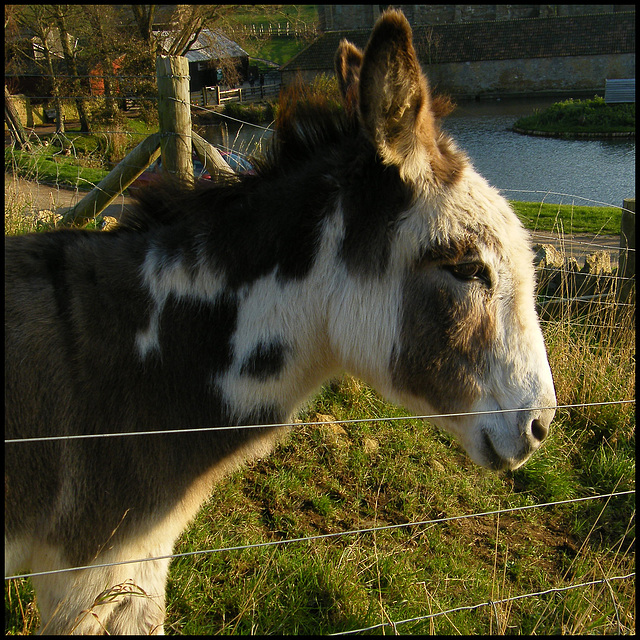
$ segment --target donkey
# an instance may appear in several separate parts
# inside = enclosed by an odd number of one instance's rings
[[[6,565],[10,573],[24,569],[40,572],[76,567],[91,567],[33,577],[44,633],[163,633],[164,595],[169,559],[103,566],[112,563],[170,555],[175,541],[205,501],[213,483],[245,461],[266,455],[286,430],[279,426],[327,379],[345,369],[416,414],[448,414],[438,422],[456,436],[473,460],[493,470],[514,469],[525,462],[547,436],[557,399],[535,308],[533,258],[528,236],[505,200],[476,173],[467,158],[437,126],[444,104],[432,98],[413,48],[410,27],[401,12],[387,11],[378,20],[364,52],[343,40],[336,55],[336,71],[345,106],[341,109],[299,87],[282,96],[273,146],[257,164],[257,173],[192,187],[172,183],[141,193],[138,207],[111,232],[60,230],[6,240],[6,428],[8,439],[109,434],[103,437],[18,442],[6,444]],[[220,425],[229,429],[192,431]]]

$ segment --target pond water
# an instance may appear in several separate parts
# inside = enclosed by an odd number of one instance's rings
[[[463,103],[443,123],[443,127],[467,153],[477,170],[509,199],[561,203],[622,205],[624,198],[635,197],[635,139],[581,139],[569,140],[521,135],[508,130],[518,118],[550,105],[553,101],[506,100],[484,103]]]
[[[521,116],[550,105],[554,100],[516,100],[468,102],[460,103],[455,111],[441,125],[468,155],[479,172],[508,199],[528,201],[621,206],[624,198],[635,197],[635,139],[589,139],[567,140],[527,136],[508,131],[514,122]],[[261,128],[229,122],[224,125],[206,126],[202,135],[214,144],[228,146],[243,153],[252,154],[268,143],[271,133]]]

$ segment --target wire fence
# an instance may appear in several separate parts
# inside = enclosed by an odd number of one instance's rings
[[[324,539],[375,533],[395,529],[440,525],[444,523],[475,518],[494,517],[503,514],[596,500],[608,500],[634,494],[636,490],[620,491],[613,491],[592,496],[494,510],[441,518],[365,528],[303,537],[266,541],[260,543],[198,550],[148,558],[141,558],[118,562],[72,567],[58,570],[6,576],[5,580],[40,576],[116,565],[237,551],[270,546],[277,547],[293,544],[312,543]],[[392,416],[345,420],[327,420],[308,422],[295,422],[272,425],[261,424],[158,431],[151,430],[136,432],[91,434],[5,440],[5,446],[18,446],[22,443],[80,439],[141,436],[150,437],[156,435],[178,433],[182,434],[243,428],[248,429],[271,427],[293,428],[305,426],[336,425],[382,422],[391,422],[421,419],[427,420],[443,417],[443,413],[419,416]],[[410,618],[384,622],[378,624],[350,630],[342,634],[363,633],[390,626],[396,633],[398,627],[409,623],[423,621],[463,611],[471,611],[484,607],[495,609],[496,605],[599,585],[610,586],[610,582],[635,579],[635,571],[621,575],[611,575],[600,579],[581,582],[453,608]],[[635,404],[634,397],[621,400],[561,405],[554,407],[559,410],[621,404]],[[529,191],[538,195],[550,194],[578,198],[589,204],[619,208],[619,204],[597,202],[589,198],[552,192]],[[600,243],[582,239],[573,241],[575,245],[602,250],[619,251],[619,246],[604,246]],[[266,131],[272,128],[253,124],[211,110],[199,108],[214,113],[221,118]],[[603,300],[591,300],[594,305],[613,305],[623,308],[636,306],[630,302]],[[600,325],[581,320],[567,319],[577,322],[586,327],[616,329],[615,325],[609,323]],[[601,278],[622,282],[636,279],[609,274],[600,274]],[[100,132],[103,133],[117,133],[134,136],[146,135],[134,131]],[[562,295],[546,296],[545,300],[568,301]],[[497,410],[499,411],[475,412],[484,414],[505,413],[516,410]],[[554,272],[549,267],[543,267],[540,272]],[[472,415],[469,413],[449,414],[449,416]],[[556,240],[556,236],[549,234],[548,240]],[[557,320],[542,320],[543,323],[553,323]],[[72,136],[83,134],[73,131]],[[236,149],[237,154],[247,155]]]
[[[635,577],[635,573],[630,573],[625,575],[612,577],[561,587],[557,587],[531,593],[523,594],[516,596],[483,602],[473,605],[468,605],[454,608],[439,612],[411,618],[403,620],[391,621],[357,629],[347,631],[328,634],[332,636],[362,633],[389,626],[393,628],[394,632],[398,634],[397,627],[404,624],[428,620],[433,618],[463,611],[472,611],[484,607],[492,607],[495,613],[497,622],[497,628],[500,628],[497,612],[495,612],[496,605],[508,603],[527,598],[540,597],[546,595],[565,592],[580,588],[602,584],[608,584],[613,581],[629,579]]]
[[[397,524],[309,536],[227,547],[194,551],[105,563],[97,563],[53,570],[5,576],[5,580],[67,573],[82,570],[95,569],[113,566],[142,563],[160,560],[211,554],[215,553],[237,551],[296,543],[310,542],[324,539],[378,532],[420,526],[434,525],[472,518],[497,515],[547,507],[615,497],[626,495],[635,494],[635,490],[625,491],[573,499],[508,508],[479,513]],[[307,423],[311,425],[328,423]]]
[[[540,406],[512,409],[507,409],[424,415],[389,416],[378,418],[371,417],[359,419],[349,419],[326,421],[277,423],[246,425],[235,425],[182,429],[141,431],[131,432],[71,435],[10,439],[5,439],[5,444],[9,444],[75,440],[101,438],[161,435],[210,432],[243,429],[262,429],[266,427],[288,428],[329,424],[350,424],[405,421],[410,420],[433,420],[441,418],[467,417],[481,415],[495,415],[526,411],[559,410],[573,408],[636,403],[634,398],[625,400],[566,405]]]

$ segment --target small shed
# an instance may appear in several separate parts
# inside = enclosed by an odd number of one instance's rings
[[[635,78],[629,79],[607,79],[605,85],[605,103],[609,104],[620,103],[635,103]]]
[[[189,63],[190,85],[190,92],[200,91],[204,86],[225,85],[230,84],[224,73],[224,69],[236,68],[240,83],[248,77],[249,55],[237,43],[231,40],[218,31],[204,28],[185,55]],[[172,33],[164,31],[157,34],[160,43],[164,37],[170,40]]]

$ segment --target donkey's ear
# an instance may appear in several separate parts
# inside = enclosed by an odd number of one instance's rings
[[[363,56],[362,51],[354,45],[345,39],[340,42],[335,58],[335,70],[340,90],[343,97],[346,109],[351,114],[355,113],[357,109],[358,97],[358,85]]]
[[[409,173],[415,173],[410,166],[418,162],[423,166],[426,158],[436,179],[446,182],[452,181],[459,170],[458,160],[450,150],[438,144],[435,117],[431,107],[431,99],[427,81],[421,70],[412,42],[412,34],[408,21],[400,11],[391,10],[385,12],[376,24],[365,51],[360,71],[359,94],[359,107],[362,121],[384,161],[402,168]]]

